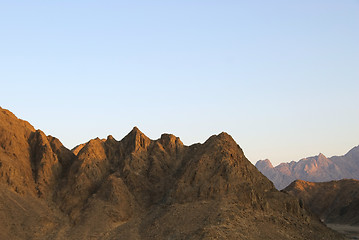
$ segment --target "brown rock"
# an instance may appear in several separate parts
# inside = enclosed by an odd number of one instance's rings
[[[333,223],[342,224],[359,225],[359,180],[345,179],[344,180],[325,182],[317,183],[300,180],[295,181],[283,190],[296,197],[309,209],[319,217],[326,223]]]

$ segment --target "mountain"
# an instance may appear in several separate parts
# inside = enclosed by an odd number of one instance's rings
[[[305,206],[327,223],[335,223],[342,224],[359,225],[359,180],[346,179],[344,180],[334,181],[317,183],[309,182],[301,180],[297,180],[283,190],[298,198],[303,202]]]
[[[343,156],[335,156],[328,158],[322,154],[312,157],[304,158],[297,162],[282,163],[275,167],[272,166],[271,162],[267,159],[258,161],[255,166],[260,171],[272,181],[277,189],[283,189],[295,180],[299,179],[302,180],[316,182],[322,182],[334,180],[338,180],[346,178],[359,179],[359,146],[356,146]]]
[[[11,112],[0,107],[0,239],[151,239],[322,239],[343,239],[342,236],[326,227],[319,219],[302,207],[296,198],[288,194],[277,191],[271,182],[254,167],[245,157],[242,150],[227,132],[211,136],[205,143],[185,146],[178,137],[170,134],[163,134],[158,140],[151,140],[136,127],[119,142],[111,136],[103,140],[95,138],[71,151],[64,147],[59,140],[35,129],[27,122],[16,118]]]

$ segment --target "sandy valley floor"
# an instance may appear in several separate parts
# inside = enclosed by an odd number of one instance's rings
[[[332,229],[344,234],[347,238],[352,239],[359,239],[359,226],[344,225],[336,224],[327,224],[328,227],[332,228]]]

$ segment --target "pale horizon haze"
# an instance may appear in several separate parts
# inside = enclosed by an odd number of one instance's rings
[[[177,1],[0,1],[0,106],[13,112],[16,116],[29,122],[36,128],[60,139],[63,144],[70,149],[93,138],[105,138],[111,134],[119,141],[135,126],[152,139],[158,139],[162,133],[171,133],[179,137],[187,145],[204,141],[212,135],[225,131],[233,137],[253,164],[258,160],[268,158],[275,165],[323,153],[327,157],[344,154],[359,143],[359,1]]]

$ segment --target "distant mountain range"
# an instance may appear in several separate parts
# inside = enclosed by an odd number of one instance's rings
[[[261,171],[266,177],[272,181],[277,189],[282,189],[288,186],[292,182],[299,179],[302,180],[314,182],[324,182],[333,180],[348,179],[359,179],[359,146],[356,146],[343,156],[335,156],[328,158],[322,154],[312,157],[304,158],[297,162],[293,161],[288,163],[282,163],[275,167],[274,168],[269,159],[258,161],[255,165],[259,171]]]
[[[211,136],[205,143],[185,146],[178,137],[170,134],[162,134],[158,140],[149,139],[136,127],[120,141],[110,136],[103,140],[97,138],[79,146],[72,151],[63,146],[57,138],[45,135],[41,130],[36,130],[27,122],[19,119],[9,111],[0,108],[0,239],[25,240],[81,240],[94,239],[109,240],[208,239],[243,239],[250,240],[277,239],[340,240],[345,238],[328,228],[314,215],[302,206],[297,198],[275,189],[273,184],[248,161],[243,152],[230,135],[226,133]]]

